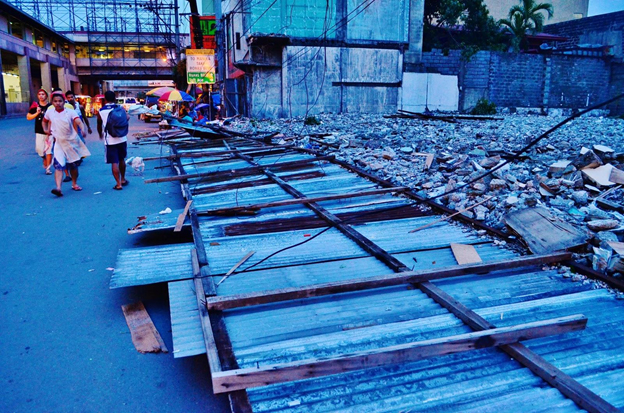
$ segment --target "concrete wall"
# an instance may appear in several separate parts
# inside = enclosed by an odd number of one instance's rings
[[[608,99],[610,92],[609,84],[612,76],[611,62],[602,58],[558,55],[541,55],[485,52],[479,52],[468,61],[463,60],[459,51],[452,51],[446,56],[438,50],[423,53],[422,63],[426,72],[457,76],[457,83],[460,91],[459,100],[459,110],[467,110],[473,107],[480,98],[487,98],[500,107],[563,108],[584,108]]]
[[[492,53],[490,61],[490,99],[499,106],[541,107],[542,103],[542,94],[544,79],[544,72],[545,68],[543,56],[537,55]]]
[[[317,114],[322,112],[329,113],[361,112],[366,113],[390,113],[396,111],[402,74],[402,54],[397,50],[346,48],[325,48],[290,46],[285,48],[282,67],[272,68],[259,68],[254,71],[250,92],[251,116],[261,118],[301,116]]]
[[[624,93],[624,63],[613,63],[611,67],[611,75],[610,88],[611,96],[615,96]],[[609,106],[611,114],[620,116],[624,115],[624,101],[620,99]]]
[[[550,24],[544,27],[544,32],[569,38],[568,42],[562,42],[561,45],[571,47],[580,44],[589,44],[612,45],[614,55],[619,58],[624,57],[624,45],[623,41],[624,23],[624,11],[610,13],[558,24]]]

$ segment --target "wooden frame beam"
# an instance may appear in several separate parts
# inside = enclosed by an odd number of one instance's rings
[[[258,204],[252,204],[244,206],[221,208],[209,210],[198,211],[197,215],[226,215],[249,211],[257,211],[264,208],[279,207],[300,204],[306,204],[315,202],[319,202],[331,200],[336,200],[377,195],[385,194],[393,192],[401,192],[409,189],[405,187],[393,187],[391,188],[387,188],[364,191],[331,195],[322,196],[309,198],[305,197]]]
[[[144,183],[151,183],[170,182],[198,178],[206,178],[208,177],[216,179],[231,177],[237,177],[258,174],[262,173],[266,170],[272,168],[282,168],[300,166],[311,164],[321,161],[332,160],[335,156],[320,156],[315,158],[284,162],[265,165],[261,165],[244,168],[212,172],[178,175],[145,180]]]
[[[233,155],[237,152],[241,152],[250,155],[266,155],[274,153],[279,153],[293,147],[295,145],[286,145],[282,146],[273,146],[261,147],[239,150],[206,151],[200,152],[187,152],[175,154],[167,156],[157,157],[147,157],[142,159],[145,161],[168,160],[173,160],[181,158],[195,158],[216,156],[229,155]]]
[[[378,276],[359,278],[345,281],[316,284],[298,288],[287,288],[251,293],[226,296],[215,296],[207,298],[206,305],[209,310],[223,310],[305,298],[315,297],[347,292],[366,290],[410,283],[414,283],[473,274],[479,274],[494,271],[556,263],[570,259],[571,253],[564,252],[544,255],[529,256],[518,258],[477,264],[457,265],[435,270],[410,271]]]
[[[212,328],[212,324],[210,320],[210,316],[206,308],[205,303],[206,296],[201,276],[201,271],[196,250],[192,248],[191,252],[192,256],[193,278],[202,329],[204,337],[204,343],[206,347],[206,351],[211,375],[215,374],[222,371],[221,365],[218,354],[216,342]]]
[[[588,319],[580,314],[570,316],[463,334],[356,352],[344,356],[321,359],[310,359],[286,363],[224,371],[213,374],[213,386],[215,393],[220,393],[283,382],[306,379],[392,364],[412,362],[428,358],[514,343],[519,341],[561,334],[584,329]]]

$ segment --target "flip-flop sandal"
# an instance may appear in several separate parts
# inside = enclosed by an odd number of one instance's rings
[[[79,186],[72,186],[72,190],[77,191],[82,191],[82,188]]]
[[[62,197],[63,195],[61,191],[57,189],[53,189],[52,188],[51,193],[58,197]]]
[[[115,190],[121,190],[124,188],[115,186],[112,188]]]
[[[129,181],[125,180],[127,181],[122,182],[121,186],[122,185],[123,186],[127,186],[129,183]]]

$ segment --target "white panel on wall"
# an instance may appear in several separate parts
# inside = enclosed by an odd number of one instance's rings
[[[404,73],[403,78],[401,92],[401,99],[398,107],[403,110],[415,112],[423,112],[427,108],[432,111],[436,110],[443,111],[457,111],[459,102],[458,80],[457,76],[444,75],[427,73]]]

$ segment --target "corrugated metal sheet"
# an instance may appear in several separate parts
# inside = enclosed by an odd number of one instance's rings
[[[553,389],[545,389],[541,380],[497,350],[482,350],[473,352],[368,370],[247,390],[254,411],[444,411],[495,411],[502,408],[514,411],[519,407],[524,411],[578,411],[578,407]],[[459,277],[435,283],[499,327],[583,312],[589,319],[586,331],[528,341],[527,346],[619,408],[624,407],[621,379],[624,375],[624,356],[621,352],[624,336],[621,326],[624,319],[624,302],[615,300],[613,295],[606,290],[591,290],[590,284],[576,283],[564,278],[555,271],[537,271],[515,270],[484,275]],[[365,340],[376,339],[380,336],[359,331],[351,336],[335,331],[325,335],[326,345],[316,336],[303,347],[288,349],[287,344],[268,343],[264,337],[272,337],[274,330],[263,324],[263,337],[258,338],[261,345],[254,347],[243,339],[237,342],[241,347],[242,362],[252,362],[265,348],[269,355],[292,357],[300,352],[314,349],[315,343],[325,353],[327,344],[349,345],[348,352],[361,348],[359,340],[364,340],[364,349],[369,343]],[[376,305],[373,297],[366,306],[368,295],[378,295],[373,291],[351,298],[351,302],[339,301],[355,313],[365,306],[369,320],[379,320],[384,305]],[[422,310],[417,313],[405,311],[433,331],[455,325],[457,320],[449,316],[434,316]],[[307,317],[295,317],[296,330],[305,332],[295,336],[301,337],[330,314],[308,311]],[[389,344],[409,333],[411,322],[383,326],[383,333],[392,333]],[[307,301],[301,307],[319,306],[320,302]],[[399,302],[395,299],[388,299],[389,306]],[[416,332],[426,334],[428,330],[421,327]],[[239,316],[244,316],[244,310],[236,310]],[[368,327],[372,333],[381,327]],[[272,311],[287,311],[283,306]],[[278,326],[275,331],[280,332],[286,327]],[[427,318],[438,322],[426,324]],[[354,300],[363,302],[351,307]],[[540,402],[532,403],[537,396]],[[334,319],[340,319],[337,311]],[[341,335],[343,341],[335,341]]]
[[[161,214],[159,213],[151,214],[138,218],[138,223],[133,227],[127,230],[129,234],[136,234],[142,232],[156,231],[169,229],[173,230],[175,228],[179,214],[183,213],[183,209],[177,209],[167,214]],[[190,225],[188,218],[183,225]]]
[[[203,332],[197,304],[197,300],[193,280],[185,280],[183,281],[170,282],[168,285],[171,321],[173,342],[174,348],[173,352],[174,358],[178,358],[202,354],[206,352]]]
[[[498,349],[487,349],[429,359],[262,387],[246,390],[254,412],[321,412],[448,411],[492,412],[509,411],[579,411],[578,406]],[[409,285],[404,285],[226,310],[222,313],[233,354],[241,368],[348,354],[352,352],[468,332],[469,328],[422,292]],[[527,268],[435,281],[437,285],[495,325],[506,326],[584,312],[590,321],[585,331],[526,342],[529,347],[619,408],[624,407],[624,357],[620,350],[624,342],[624,304],[605,290],[592,290],[590,285],[571,281],[554,270]],[[250,251],[257,253],[216,290],[219,296],[338,281],[391,273],[390,269],[334,228],[299,246],[286,248],[310,239],[324,228],[270,232],[270,220],[298,219],[305,224],[315,215],[302,204],[264,210],[251,217],[200,217],[200,228],[211,272],[216,281]],[[488,237],[478,237],[474,231],[448,222],[437,222],[439,216],[422,216],[400,219],[389,214],[387,220],[354,224],[353,228],[414,270],[438,269],[457,264],[449,247],[450,243],[473,244],[484,262],[515,257],[516,253],[493,244]],[[252,204],[292,197],[281,188],[269,182],[263,174],[213,181],[209,178],[190,180],[196,209]],[[308,197],[373,189],[377,186],[337,166],[323,162],[280,171],[278,175],[286,177],[293,173],[314,173],[289,179],[288,183]],[[170,283],[175,357],[205,352],[192,281]],[[407,199],[385,195],[320,202],[322,206],[335,214],[370,210],[411,203]],[[187,173],[222,171],[252,166],[241,158],[201,164],[204,159],[182,158]],[[284,153],[257,157],[256,162],[266,165],[312,158],[304,153]],[[254,182],[259,185],[199,194],[224,184]],[[282,249],[283,251],[248,271],[244,269]],[[227,236],[229,227],[237,227],[240,235]],[[431,227],[410,234],[411,230],[433,223]],[[210,142],[209,147],[219,148],[218,142]]]
[[[110,285],[111,289],[131,286],[152,284],[162,282],[185,279],[193,276],[191,261],[191,250],[195,245],[187,243],[144,248],[124,249],[119,250],[116,263],[116,267],[111,278]]]

